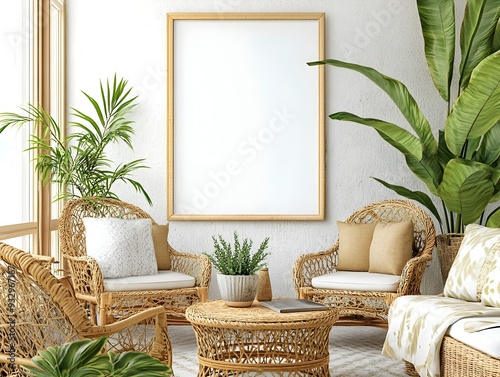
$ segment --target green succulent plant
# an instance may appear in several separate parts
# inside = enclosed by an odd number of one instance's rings
[[[130,351],[118,354],[112,352],[102,353],[103,348],[107,341],[107,337],[101,337],[94,340],[85,339],[67,343],[42,350],[32,360],[36,366],[26,366],[29,377],[96,377],[103,376],[126,377],[140,377],[144,376],[153,377],[172,376],[172,369],[155,358],[144,353]]]
[[[420,191],[416,191],[375,178],[379,182],[400,195],[418,202],[427,207],[438,221],[442,231],[462,233],[465,225],[475,222],[493,227],[500,227],[500,207],[493,208],[485,218],[485,212],[487,205],[500,201],[500,22],[500,0],[468,0],[466,6],[460,33],[461,58],[459,67],[455,67],[455,0],[416,0],[425,47],[425,55],[433,83],[444,101],[443,108],[447,113],[446,121],[436,140],[433,134],[431,126],[405,85],[399,81],[384,75],[373,68],[331,59],[307,63],[311,65],[327,65],[349,69],[361,73],[381,88],[398,107],[412,129],[413,133],[400,126],[387,121],[363,117],[347,112],[338,112],[330,115],[331,119],[358,123],[375,129],[384,140],[403,154],[408,167],[426,186],[431,195],[441,201],[443,209],[440,213],[429,195]],[[452,97],[451,90],[453,81],[458,81],[459,90],[456,97]],[[454,72],[458,72],[458,77],[453,78]]]
[[[112,190],[115,183],[120,181],[132,185],[134,189],[142,194],[151,206],[152,201],[142,185],[131,177],[131,172],[148,167],[143,164],[144,158],[114,166],[107,154],[107,149],[110,144],[122,142],[132,149],[133,122],[126,118],[136,105],[136,97],[130,97],[131,89],[127,88],[127,81],[123,79],[117,80],[116,75],[111,83],[108,79],[105,86],[100,82],[100,98],[95,99],[83,91],[84,96],[89,100],[95,113],[93,117],[73,108],[72,115],[76,120],[69,123],[69,135],[64,137],[66,124],[58,124],[52,116],[43,108],[29,104],[22,108],[20,114],[9,112],[0,113],[0,135],[7,127],[22,127],[33,123],[34,131],[30,136],[28,150],[38,151],[35,158],[35,169],[40,175],[43,185],[51,182],[59,185],[59,193],[54,199],[59,200],[83,197],[105,197],[119,199]],[[37,134],[39,130],[43,131],[41,135]]]
[[[210,260],[215,268],[223,275],[252,275],[265,266],[264,259],[271,254],[265,251],[268,247],[269,236],[264,239],[256,252],[252,254],[251,249],[254,242],[246,238],[240,243],[236,230],[233,235],[234,241],[234,247],[220,235],[218,237],[212,236],[213,244],[215,249],[213,254],[204,253]]]

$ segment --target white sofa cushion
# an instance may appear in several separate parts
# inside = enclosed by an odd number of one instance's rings
[[[195,286],[195,278],[191,276],[169,270],[159,270],[157,274],[152,275],[132,276],[120,278],[104,278],[104,287],[105,291],[145,290],[172,289],[187,288]]]
[[[479,318],[464,318],[459,320],[449,327],[447,334],[459,341],[477,350],[487,354],[495,358],[500,359],[500,317],[481,317]],[[498,327],[491,327],[483,330],[472,332],[466,330],[467,326],[479,321],[480,322],[489,321],[496,322]]]
[[[460,299],[467,301],[481,301],[481,292],[478,286],[482,268],[488,254],[496,243],[500,241],[500,229],[496,228],[489,228],[475,224],[468,224],[465,229],[463,241],[462,241],[457,255],[450,269],[448,277],[445,283],[444,292],[444,296]]]
[[[491,269],[485,279],[481,297],[481,301],[484,305],[497,307],[500,308],[500,258],[498,257],[494,259],[490,266]],[[498,244],[494,245],[498,247]]]
[[[400,280],[400,276],[389,274],[385,274],[365,272],[343,271],[339,271],[312,278],[312,287],[317,288],[358,291],[371,291],[392,292],[396,292]]]

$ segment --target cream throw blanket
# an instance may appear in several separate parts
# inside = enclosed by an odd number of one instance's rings
[[[440,349],[443,338],[449,326],[462,318],[468,317],[495,316],[500,317],[500,309],[485,306],[479,302],[468,302],[453,298],[438,296],[403,296],[398,298],[392,303],[389,313],[389,326],[382,352],[383,355],[399,360],[405,360],[413,364],[421,377],[440,377]]]

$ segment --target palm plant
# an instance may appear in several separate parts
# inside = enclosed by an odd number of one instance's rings
[[[29,377],[86,377],[109,376],[138,377],[142,376],[159,377],[172,375],[172,370],[169,366],[162,364],[159,360],[144,353],[132,351],[116,354],[110,351],[105,354],[101,351],[106,343],[108,337],[101,337],[94,340],[79,340],[58,346],[49,347],[41,351],[32,360],[35,366],[26,366]]]
[[[433,134],[430,124],[404,84],[379,72],[372,68],[332,59],[308,63],[312,65],[326,64],[356,71],[364,75],[381,88],[394,102],[405,117],[415,134],[398,125],[382,120],[362,117],[346,112],[338,112],[330,115],[330,119],[354,122],[374,128],[382,138],[404,155],[408,168],[425,184],[430,193],[441,200],[443,208],[443,220],[430,196],[426,193],[391,184],[380,179],[375,179],[398,194],[418,202],[427,207],[437,219],[443,232],[462,232],[465,225],[478,221],[492,227],[500,227],[500,207],[494,208],[485,219],[485,212],[487,205],[500,201],[500,23],[500,0],[468,0],[460,33],[461,60],[458,69],[458,77],[453,77],[455,70],[455,5],[453,0],[417,0],[417,4],[425,47],[425,54],[433,83],[446,104],[447,119],[436,140]],[[451,93],[452,84],[457,80],[459,89],[455,99]]]
[[[29,104],[21,109],[22,113],[0,113],[0,133],[9,127],[21,127],[28,124],[34,124],[34,131],[30,136],[28,150],[37,151],[35,159],[35,169],[40,175],[43,185],[51,182],[59,184],[59,192],[54,199],[58,200],[85,197],[106,197],[118,199],[117,195],[111,189],[118,180],[131,185],[144,196],[151,206],[152,202],[142,185],[131,177],[131,173],[138,169],[147,168],[143,163],[145,159],[139,159],[113,167],[112,162],[107,156],[107,148],[111,143],[123,142],[132,149],[133,122],[125,118],[136,105],[136,97],[130,97],[131,89],[127,89],[127,81],[123,79],[117,80],[116,75],[112,83],[108,80],[105,86],[100,82],[100,102],[84,92],[85,97],[89,100],[96,115],[92,117],[74,108],[72,115],[77,119],[69,124],[72,133],[64,137],[64,125],[59,125],[44,108]]]

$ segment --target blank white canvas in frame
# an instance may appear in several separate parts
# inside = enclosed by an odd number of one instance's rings
[[[172,122],[170,152],[169,192],[172,196],[169,211],[169,219],[321,219],[323,215],[323,160],[322,83],[318,71],[321,67],[312,67],[305,64],[322,58],[318,19],[224,19],[175,19],[173,26],[172,71],[169,77],[173,82],[173,103],[168,115]]]

